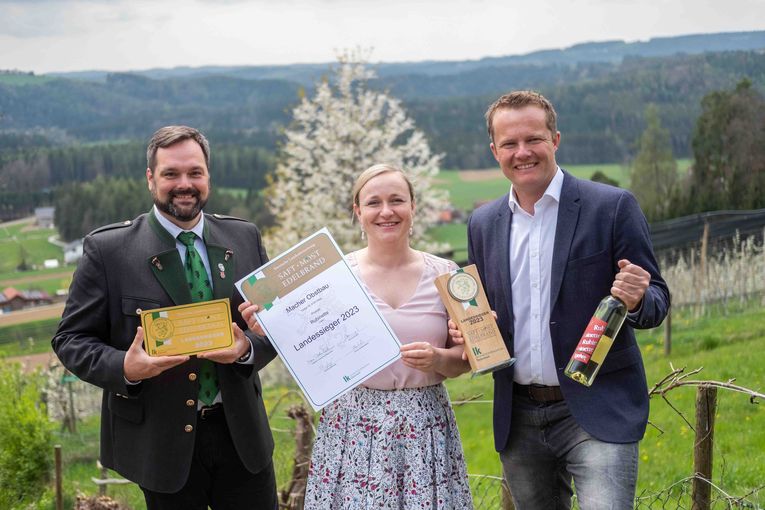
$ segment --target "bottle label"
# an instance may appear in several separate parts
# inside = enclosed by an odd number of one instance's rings
[[[583,363],[588,363],[600,340],[606,329],[607,322],[596,317],[592,317],[580,340],[578,345],[573,353],[572,358]]]

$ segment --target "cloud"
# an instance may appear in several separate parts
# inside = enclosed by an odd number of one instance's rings
[[[124,24],[136,21],[140,12],[134,8],[144,2],[128,2],[121,0],[13,0],[0,0],[0,34],[23,39],[36,38],[54,38],[82,34],[104,29],[111,25]]]

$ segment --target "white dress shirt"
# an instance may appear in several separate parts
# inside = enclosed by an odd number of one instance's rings
[[[520,384],[540,384],[550,386],[559,386],[553,353],[549,326],[550,316],[550,287],[553,252],[561,190],[564,176],[559,167],[544,194],[534,205],[534,215],[528,213],[520,206],[511,185],[509,206],[513,214],[509,249],[510,257],[510,270],[514,327],[513,345],[515,358],[514,381]]]

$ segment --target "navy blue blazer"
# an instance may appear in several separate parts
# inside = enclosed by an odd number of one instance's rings
[[[661,324],[670,306],[669,290],[659,271],[653,251],[647,222],[634,196],[626,190],[577,178],[564,171],[552,260],[550,303],[550,331],[556,368],[562,392],[574,418],[581,427],[594,437],[605,442],[624,443],[639,441],[645,432],[649,409],[646,380],[642,360],[633,329],[653,328]],[[564,376],[563,371],[599,301],[609,293],[618,269],[617,261],[624,258],[650,272],[651,280],[637,315],[626,320],[593,385],[588,388]],[[513,352],[513,301],[526,298],[511,295],[509,245],[512,215],[507,195],[477,209],[468,221],[468,262],[476,264],[490,304],[498,316],[498,325],[509,350]],[[513,366],[493,373],[495,383],[493,416],[495,447],[499,452],[505,449],[509,439],[513,391]]]

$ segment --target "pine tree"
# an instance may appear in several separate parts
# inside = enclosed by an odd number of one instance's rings
[[[431,184],[438,171],[440,156],[433,154],[423,133],[417,129],[399,101],[388,94],[369,88],[369,81],[376,76],[367,66],[364,56],[358,52],[341,56],[330,77],[318,84],[313,98],[304,97],[293,111],[293,122],[285,133],[286,139],[272,181],[266,194],[276,225],[267,235],[267,245],[272,253],[278,253],[319,229],[326,226],[342,249],[347,252],[362,246],[358,224],[352,224],[351,189],[355,178],[365,169],[377,163],[388,163],[403,169],[414,183],[416,204],[413,245],[433,251],[441,248],[427,239],[427,230],[437,222],[439,212],[446,204],[445,192],[433,188]]]
[[[689,202],[689,212],[696,212],[725,209],[753,209],[765,207],[765,121],[765,98],[754,88],[748,79],[744,79],[731,91],[713,91],[702,99],[702,112],[698,119],[694,130],[693,141],[694,164],[692,169]]]
[[[659,118],[657,106],[650,105],[646,108],[645,117],[647,126],[640,139],[638,153],[631,167],[631,179],[630,188],[638,200],[648,221],[656,221],[669,218],[671,214],[676,191],[677,179],[677,164],[673,156],[669,131],[662,126]]]

